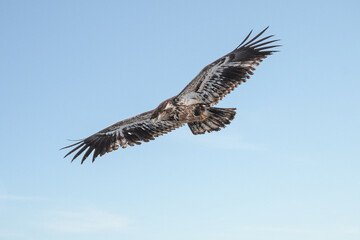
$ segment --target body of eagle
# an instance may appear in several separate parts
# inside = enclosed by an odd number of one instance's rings
[[[97,157],[122,147],[138,145],[142,142],[147,142],[159,136],[169,132],[187,123],[193,134],[203,134],[207,132],[217,131],[229,124],[236,114],[235,108],[217,108],[212,106],[219,102],[224,96],[232,91],[236,87],[250,77],[255,69],[263,59],[275,52],[272,48],[280,46],[281,45],[268,45],[279,40],[274,40],[266,41],[274,35],[260,38],[260,36],[268,29],[266,28],[250,40],[248,40],[252,32],[250,32],[240,45],[231,52],[207,66],[177,95],[164,101],[155,109],[116,123],[88,137],[62,149],[73,147],[71,151],[65,155],[65,157],[76,151],[72,161],[85,151],[81,163],[93,152],[92,162]]]

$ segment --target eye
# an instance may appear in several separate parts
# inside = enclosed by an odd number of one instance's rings
[[[175,98],[174,101],[174,102],[178,103],[179,102],[179,98]]]

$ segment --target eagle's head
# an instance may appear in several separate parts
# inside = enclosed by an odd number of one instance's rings
[[[169,98],[171,99],[166,100],[163,102],[155,109],[154,110],[151,116],[151,121],[154,122],[162,120],[166,120],[170,119],[174,117],[176,107],[175,105],[174,98]]]

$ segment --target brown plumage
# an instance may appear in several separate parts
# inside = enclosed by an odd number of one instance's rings
[[[81,163],[93,152],[92,161],[108,152],[129,146],[139,145],[142,142],[147,142],[156,138],[188,123],[188,125],[194,135],[203,134],[206,132],[218,131],[228,125],[233,120],[236,113],[234,108],[216,108],[212,106],[218,103],[225,95],[229,93],[240,84],[248,79],[260,62],[275,51],[270,49],[281,45],[268,45],[279,40],[275,40],[265,41],[274,36],[272,35],[259,39],[259,37],[268,29],[266,28],[249,41],[248,40],[252,32],[250,32],[240,45],[231,52],[221,58],[206,66],[178,95],[166,100],[153,110],[146,112],[125,120],[121,121],[71,145],[67,146],[61,149],[73,147],[71,151],[64,156],[66,157],[72,153],[76,152],[72,161],[84,152]]]

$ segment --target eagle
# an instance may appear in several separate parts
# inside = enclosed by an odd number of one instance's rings
[[[280,40],[272,40],[273,35],[262,37],[263,33],[269,28],[267,27],[251,39],[252,29],[239,46],[229,53],[203,68],[200,72],[179,94],[164,101],[160,105],[154,109],[116,123],[84,139],[79,140],[74,144],[67,146],[61,149],[72,148],[64,157],[76,152],[71,161],[73,161],[84,152],[82,158],[81,165],[93,151],[92,162],[99,156],[117,149],[121,146],[123,148],[130,146],[139,145],[143,142],[147,142],[169,132],[186,124],[194,135],[202,134],[220,130],[230,123],[234,119],[236,112],[236,108],[224,108],[212,107],[215,105],[239,85],[249,79],[255,69],[263,59],[277,51],[275,48],[281,46],[270,44]]]

